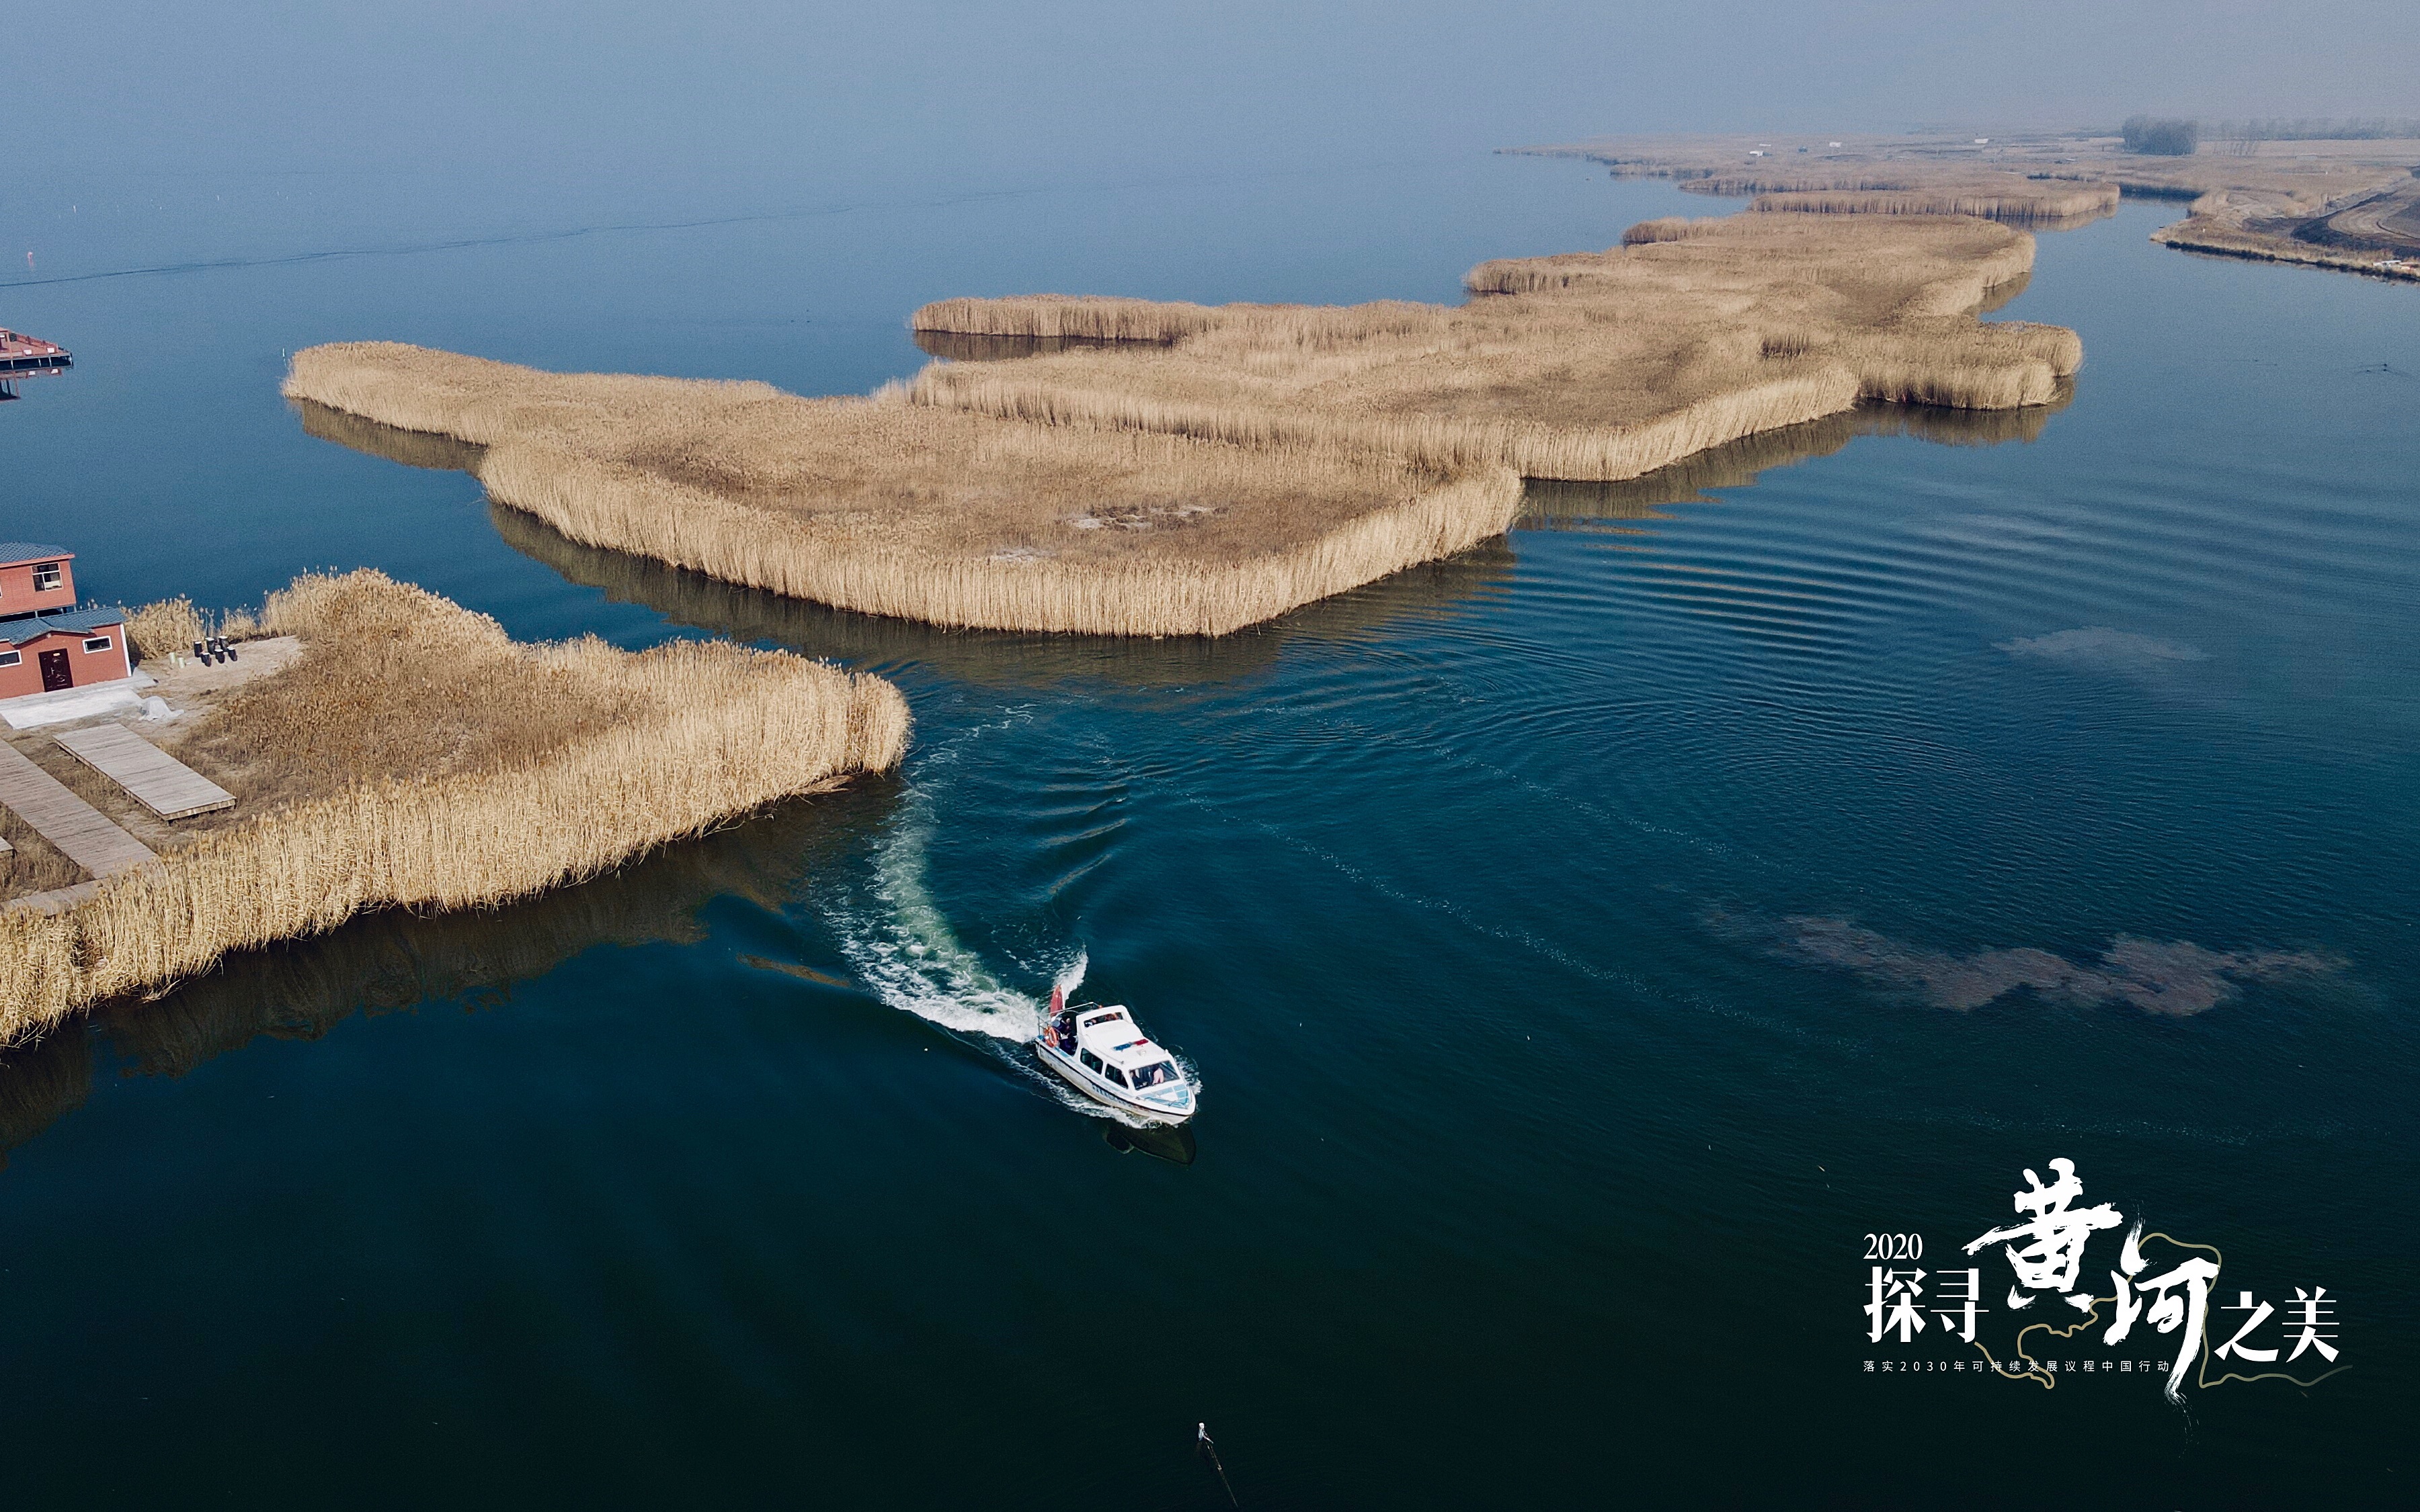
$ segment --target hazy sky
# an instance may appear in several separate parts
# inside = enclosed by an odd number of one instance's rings
[[[224,0],[206,6],[12,0],[0,29],[15,81],[0,191],[132,169],[458,174],[497,190],[579,182],[711,198],[886,183],[978,183],[1061,172],[1194,171],[1350,154],[1375,157],[1655,130],[1838,131],[1933,123],[1985,126],[2109,122],[2138,109],[2212,116],[2420,114],[2420,0],[2030,0],[2026,3],[1566,3],[1346,4],[1029,0],[990,6],[912,0],[846,5],[392,0],[366,7]]]

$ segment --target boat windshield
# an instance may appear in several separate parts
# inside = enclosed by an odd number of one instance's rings
[[[1131,1086],[1136,1088],[1143,1088],[1158,1085],[1177,1083],[1182,1079],[1171,1062],[1163,1061],[1137,1069],[1131,1072]]]

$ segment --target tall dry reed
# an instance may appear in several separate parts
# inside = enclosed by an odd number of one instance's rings
[[[1702,224],[1684,217],[1672,216],[1655,218],[1635,224],[1624,232],[1621,239],[1623,246],[1640,245],[1662,241],[1685,239],[1693,233],[1691,227]],[[1512,292],[1512,290],[1497,289],[1489,292]]]
[[[2071,332],[1976,323],[1972,312],[2031,268],[2030,238],[1972,218],[1759,217],[1651,223],[1611,253],[1488,263],[1471,273],[1471,304],[1202,305],[1050,295],[936,301],[914,315],[920,332],[994,340],[1106,343],[1003,362],[932,363],[910,387],[864,399],[799,399],[761,385],[548,373],[384,343],[343,344],[297,353],[286,388],[295,399],[482,449],[464,457],[498,501],[535,515],[566,536],[825,604],[945,625],[1023,630],[1218,635],[1489,538],[1516,516],[1520,479],[1629,479],[1732,440],[1842,412],[1862,397],[1981,409],[2047,404],[2081,356]]]
[[[928,366],[912,391],[920,402],[1046,425],[1139,430],[1326,456],[1386,455],[1445,471],[1500,463],[1535,479],[1609,480],[1632,477],[1736,438],[1838,412],[1862,398],[1984,409],[2047,404],[2082,358],[2072,332],[2031,326],[1978,324],[1971,312],[2031,268],[2032,240],[2024,234],[1967,218],[1771,217],[1645,223],[1613,252],[1482,263],[1466,282],[1482,299],[1460,309],[1390,302],[1342,308],[1251,305],[1171,308],[1191,330],[1165,346],[1060,353],[1015,363]],[[954,316],[993,332],[1040,329],[1057,304],[1047,298],[954,302]]]
[[[1339,412],[1280,404],[1195,402],[1133,393],[1113,381],[1084,388],[1029,374],[928,373],[916,391],[928,403],[1050,425],[1131,429],[1322,457],[1400,456],[1442,469],[1502,468],[1529,478],[1613,479],[1633,477],[1742,436],[1810,420],[1848,408],[1859,394],[1855,378],[1844,368],[1824,363],[1683,404],[1637,423],[1571,425],[1524,418]]]
[[[131,652],[138,661],[184,650],[211,633],[208,621],[189,596],[182,596],[147,604],[129,612],[126,625]]]
[[[492,904],[600,873],[633,856],[787,795],[897,764],[908,735],[907,705],[891,685],[792,656],[681,641],[634,656],[589,640],[545,646],[516,646],[493,622],[373,572],[303,579],[269,601],[267,619],[304,640],[303,657],[212,715],[226,741],[274,748],[295,739],[359,743],[382,757],[349,781],[332,767],[299,795],[101,883],[97,895],[61,914],[0,911],[0,1043],[26,1037],[81,1007],[203,972],[226,952],[328,929],[375,907],[449,908]],[[362,647],[454,670],[449,710],[435,711],[430,682],[397,690],[358,681]],[[282,751],[257,752],[273,768]]]
[[[194,642],[207,639],[247,640],[270,633],[254,611],[240,608],[213,612],[197,608],[188,595],[147,604],[128,612],[127,628],[134,659],[139,660],[189,650]]]
[[[2072,226],[2114,213],[2120,198],[2118,185],[2107,183],[2055,189],[2020,182],[1979,186],[1951,185],[1916,189],[1824,189],[1758,193],[1749,205],[1752,212],[1891,215],[1968,215],[2016,225]]]
[[[1212,308],[1196,304],[1095,296],[1036,295],[1011,300],[947,299],[920,307],[909,318],[910,330],[980,335],[1169,343],[1210,327],[1219,316]]]
[[[1518,510],[1519,478],[1498,465],[1449,471],[1374,455],[1318,456],[1186,438],[1031,424],[909,404],[900,397],[807,400],[758,385],[541,372],[389,344],[353,344],[297,353],[287,393],[388,424],[445,434],[484,446],[476,472],[498,501],[530,512],[578,542],[637,552],[731,581],[859,610],[975,627],[1136,635],[1221,634],[1501,533]]]
[[[1901,162],[1884,170],[1849,168],[1832,172],[1779,171],[1720,174],[1690,180],[1682,186],[1689,192],[1716,195],[1752,196],[1751,211],[1891,215],[1967,215],[2016,225],[2072,226],[2114,213],[2121,194],[2118,184],[2104,179],[2054,182],[2012,172],[1978,171],[1964,165]]]
[[[776,910],[833,858],[841,835],[862,826],[845,823],[843,806],[872,811],[885,800],[876,794],[861,802],[835,795],[782,805],[572,887],[559,888],[504,910],[471,909],[430,914],[389,909],[289,949],[248,952],[163,995],[117,999],[94,1016],[121,1074],[180,1075],[262,1035],[319,1038],[355,1011],[401,1010],[431,998],[493,999],[600,944],[636,947],[659,941],[697,944],[708,932],[696,916],[717,897],[738,897]],[[6,1086],[0,1080],[0,1141],[7,1139]],[[0,1079],[16,1057],[0,1058]]]

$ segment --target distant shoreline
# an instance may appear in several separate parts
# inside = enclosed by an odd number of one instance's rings
[[[2275,150],[2196,152],[2174,156],[2125,152],[2117,138],[2036,133],[1987,138],[1936,134],[1760,141],[1745,136],[1656,136],[1499,149],[1515,154],[1582,158],[1606,165],[1617,177],[1669,178],[1686,192],[1748,197],[1751,210],[1953,210],[2050,230],[2078,225],[2112,211],[2120,196],[2191,201],[2188,216],[2151,233],[2153,241],[2186,250],[2420,282],[2420,140],[2360,139],[2231,144]],[[2350,229],[2334,223],[2374,203],[2382,208]]]

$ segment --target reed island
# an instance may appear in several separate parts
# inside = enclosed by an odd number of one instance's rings
[[[761,383],[554,373],[390,343],[339,343],[296,353],[284,390],[292,400],[480,448],[468,462],[497,502],[532,514],[568,537],[799,598],[950,626],[1149,636],[1221,635],[1501,534],[1521,508],[1523,479],[1625,480],[1745,436],[1838,414],[1866,400],[1998,410],[2052,404],[2083,355],[2071,331],[1975,317],[2028,275],[2033,245],[2025,232],[1967,216],[1807,216],[1648,222],[1606,252],[1486,263],[1470,272],[1465,305],[1221,306],[1069,296],[941,301],[914,313],[919,333],[1031,351],[1009,361],[942,361],[872,397],[799,398]]]
[[[0,1044],[25,1040],[79,1009],[205,973],[227,952],[332,929],[358,913],[384,907],[438,910],[496,904],[599,874],[638,855],[783,799],[896,765],[909,732],[906,702],[891,684],[792,655],[685,640],[632,655],[591,638],[553,644],[515,643],[493,620],[373,571],[302,578],[268,598],[231,665],[167,672],[170,640],[147,647],[168,698],[110,737],[119,745],[137,737],[234,798],[231,805],[165,822],[57,750],[93,730],[16,732],[2,757],[37,766],[83,810],[69,846],[92,846],[100,831],[117,858],[93,882],[13,812],[0,824],[10,845],[0,872]],[[184,634],[194,610],[175,602],[128,617],[135,637]]]

